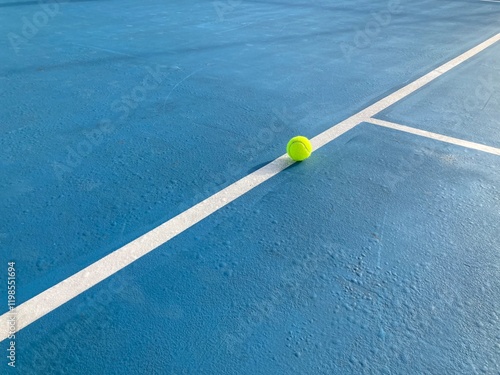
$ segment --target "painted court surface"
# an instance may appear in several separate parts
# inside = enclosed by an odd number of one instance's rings
[[[0,0],[0,326],[1,374],[274,374],[500,374],[500,3],[492,0],[353,1],[243,0],[234,1],[82,0],[51,2]],[[287,141],[296,134],[310,137],[316,150],[308,160],[295,164],[284,154]],[[15,262],[15,310],[8,311],[8,262]],[[15,345],[14,365],[8,357],[12,339]],[[14,318],[16,339],[7,337]]]

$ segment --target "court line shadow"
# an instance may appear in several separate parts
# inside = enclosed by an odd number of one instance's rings
[[[271,170],[283,171],[284,169],[293,168],[299,165],[301,163],[295,162],[289,159],[278,158],[280,159],[271,159],[267,161],[254,166],[247,170],[247,175],[251,174],[269,165],[269,169],[262,172],[267,174]]]
[[[260,169],[268,164],[273,161],[275,160],[273,159],[271,159],[267,161],[259,164],[255,166],[254,166],[247,171],[247,175],[252,173]]]

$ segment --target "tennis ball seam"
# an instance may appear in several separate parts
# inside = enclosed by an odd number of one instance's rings
[[[295,141],[290,144],[289,145],[288,149],[292,147],[293,145],[298,144],[302,145],[310,154],[312,151],[311,147],[307,144],[301,141]]]
[[[308,158],[311,154],[313,149],[309,139],[303,136],[298,136],[291,138],[287,145],[287,153],[293,160],[298,161],[302,161]]]

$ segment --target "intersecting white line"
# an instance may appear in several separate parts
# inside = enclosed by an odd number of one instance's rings
[[[373,118],[369,118],[366,122],[372,123],[380,126],[397,130],[403,132],[409,133],[420,136],[436,140],[443,142],[460,146],[481,151],[492,154],[500,156],[500,148],[497,148],[456,138],[415,128],[383,120]]]
[[[186,230],[218,210],[279,173],[294,163],[285,154],[256,171],[246,176],[229,186],[164,223],[71,276],[16,307],[15,309],[0,316],[0,341],[5,340],[9,335],[9,318],[16,317],[16,332],[24,328],[137,260]],[[480,44],[366,108],[345,120],[333,126],[310,140],[315,150],[320,148],[353,128],[362,122],[369,121],[373,116],[409,95],[450,70],[484,50],[500,40],[500,33]]]

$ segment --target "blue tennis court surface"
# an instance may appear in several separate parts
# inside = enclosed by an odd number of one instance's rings
[[[263,0],[207,1],[114,0],[30,1],[0,0],[0,249],[2,373],[45,374],[500,374],[500,3],[493,1],[269,1]],[[284,154],[287,141],[298,133],[311,138],[316,149],[308,160],[294,164]]]

